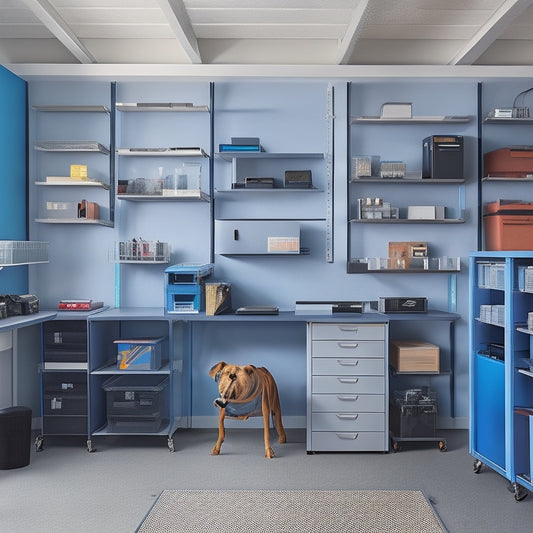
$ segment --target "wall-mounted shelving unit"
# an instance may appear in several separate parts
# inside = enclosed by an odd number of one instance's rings
[[[473,117],[469,115],[436,115],[390,118],[376,116],[352,115],[353,101],[352,88],[349,82],[348,166],[348,214],[347,229],[348,251],[347,273],[418,273],[455,273],[460,271],[460,258],[446,255],[447,249],[435,254],[432,250],[432,243],[428,242],[429,253],[424,264],[413,268],[390,268],[391,264],[387,257],[365,248],[365,242],[369,246],[384,239],[382,229],[378,235],[377,227],[387,226],[388,231],[395,227],[406,228],[401,238],[390,235],[400,234],[400,230],[388,232],[387,238],[391,241],[410,241],[425,240],[414,236],[421,232],[427,234],[428,230],[422,226],[460,225],[465,222],[466,203],[465,180],[462,175],[448,179],[423,178],[422,140],[434,132],[433,128],[449,125],[463,127],[471,122]],[[397,150],[400,154],[404,146],[409,159],[404,177],[358,176],[353,174],[352,157],[364,157],[358,154],[379,154],[380,160],[397,159],[388,157],[387,152]],[[444,208],[444,217],[422,218],[408,218],[408,205],[420,205],[433,206],[437,203]],[[379,199],[380,203],[391,207],[390,214],[365,214],[360,202],[366,198]],[[412,156],[412,138],[419,134],[419,157]],[[386,125],[387,130],[379,129],[387,136],[378,135],[376,129]],[[377,173],[372,162],[372,175]],[[406,229],[417,226],[416,232]],[[364,144],[361,148],[357,143],[364,140]],[[392,205],[389,199],[394,199],[396,203]],[[362,133],[363,127],[368,136]],[[436,194],[440,200],[435,201]]]
[[[33,144],[34,150],[43,154],[57,154],[57,158],[53,162],[51,159],[38,161],[36,171],[41,177],[34,182],[43,193],[49,186],[51,191],[73,191],[76,187],[87,188],[99,188],[109,191],[107,208],[108,217],[96,219],[79,218],[75,216],[58,218],[50,216],[46,208],[40,209],[45,215],[35,219],[37,223],[57,224],[98,225],[110,227],[114,227],[114,115],[106,105],[35,105],[31,107],[38,113],[69,115],[75,117],[79,114],[84,115],[93,114],[105,116],[107,126],[102,136],[108,137],[108,145],[98,141],[76,140],[36,140]],[[66,175],[69,165],[79,162],[79,158],[84,156],[91,158],[93,153],[106,156],[108,160],[108,170],[104,179],[94,177],[90,174],[90,179],[82,180],[71,179]],[[77,203],[82,198],[73,199],[69,192],[67,200],[52,199],[48,193],[38,200],[42,205],[50,202],[57,203]],[[90,173],[95,172],[95,167],[102,174],[101,166],[87,164]],[[57,137],[64,135],[61,128],[52,133]],[[111,102],[114,98],[114,84],[111,84]],[[51,169],[53,169],[53,175],[49,178]],[[84,119],[79,119],[82,124]]]

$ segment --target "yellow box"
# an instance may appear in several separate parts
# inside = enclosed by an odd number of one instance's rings
[[[421,341],[394,340],[390,342],[389,349],[389,364],[398,372],[408,372],[440,373],[440,368],[439,362],[440,356],[440,350],[438,346],[427,342]]]
[[[73,179],[87,179],[88,177],[87,165],[71,165],[70,168],[70,177]]]

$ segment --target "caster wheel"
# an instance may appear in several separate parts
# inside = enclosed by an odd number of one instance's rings
[[[510,484],[509,489],[513,494],[515,501],[521,501],[525,499],[527,497],[528,493],[527,489],[526,489],[517,483],[515,482]]]
[[[401,451],[401,447],[399,443],[398,442],[394,442],[392,446],[394,452],[398,452]]]
[[[445,441],[440,441],[439,444],[439,449],[441,452],[445,452],[447,449],[447,442]]]
[[[474,473],[479,474],[482,468],[483,464],[480,460],[475,460],[474,462],[473,471]]]
[[[168,440],[168,444],[169,452],[172,453],[175,451],[174,442],[172,438],[169,438]]]
[[[87,451],[90,453],[92,453],[96,451],[96,448],[93,447],[92,442],[91,440],[87,440]]]
[[[38,435],[35,440],[35,448],[36,452],[39,452],[43,450],[44,443],[44,439],[42,435]]]

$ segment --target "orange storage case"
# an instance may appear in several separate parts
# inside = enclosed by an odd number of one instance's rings
[[[485,249],[499,251],[522,250],[533,250],[533,203],[522,202],[514,200],[510,201],[504,201],[500,200],[486,205],[484,212],[484,221]]]

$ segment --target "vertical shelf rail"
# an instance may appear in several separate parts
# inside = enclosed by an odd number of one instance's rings
[[[214,82],[210,82],[209,88],[210,92],[210,157],[208,162],[209,170],[209,185],[210,207],[210,262],[214,264],[214,253],[215,231],[215,205],[214,182],[214,156],[215,152],[214,137],[214,105],[215,101],[214,86]]]
[[[109,218],[112,227],[114,227],[115,217],[115,194],[116,190],[115,167],[115,148],[116,142],[115,138],[116,128],[116,82],[111,82],[110,92],[111,90],[110,98],[111,102],[110,109],[110,144],[109,167]]]
[[[482,192],[483,164],[483,152],[482,129],[482,83],[477,83],[477,133],[478,155],[478,177],[477,186],[478,202],[477,225],[477,250],[479,251],[483,249],[483,231],[482,227],[483,219],[483,209],[482,205],[483,201]]]
[[[326,159],[327,174],[326,193],[326,261],[330,263],[334,262],[334,170],[334,124],[335,118],[334,95],[334,87],[329,83],[327,93],[327,106],[328,140]]]
[[[346,107],[347,111],[346,130],[347,148],[348,156],[346,159],[346,211],[347,209],[346,218],[347,229],[346,248],[346,268],[348,272],[348,266],[351,259],[351,242],[352,224],[350,223],[351,213],[350,211],[351,207],[350,200],[351,160],[351,138],[350,117],[352,116],[351,103],[351,92],[352,82],[347,82],[346,87]]]

